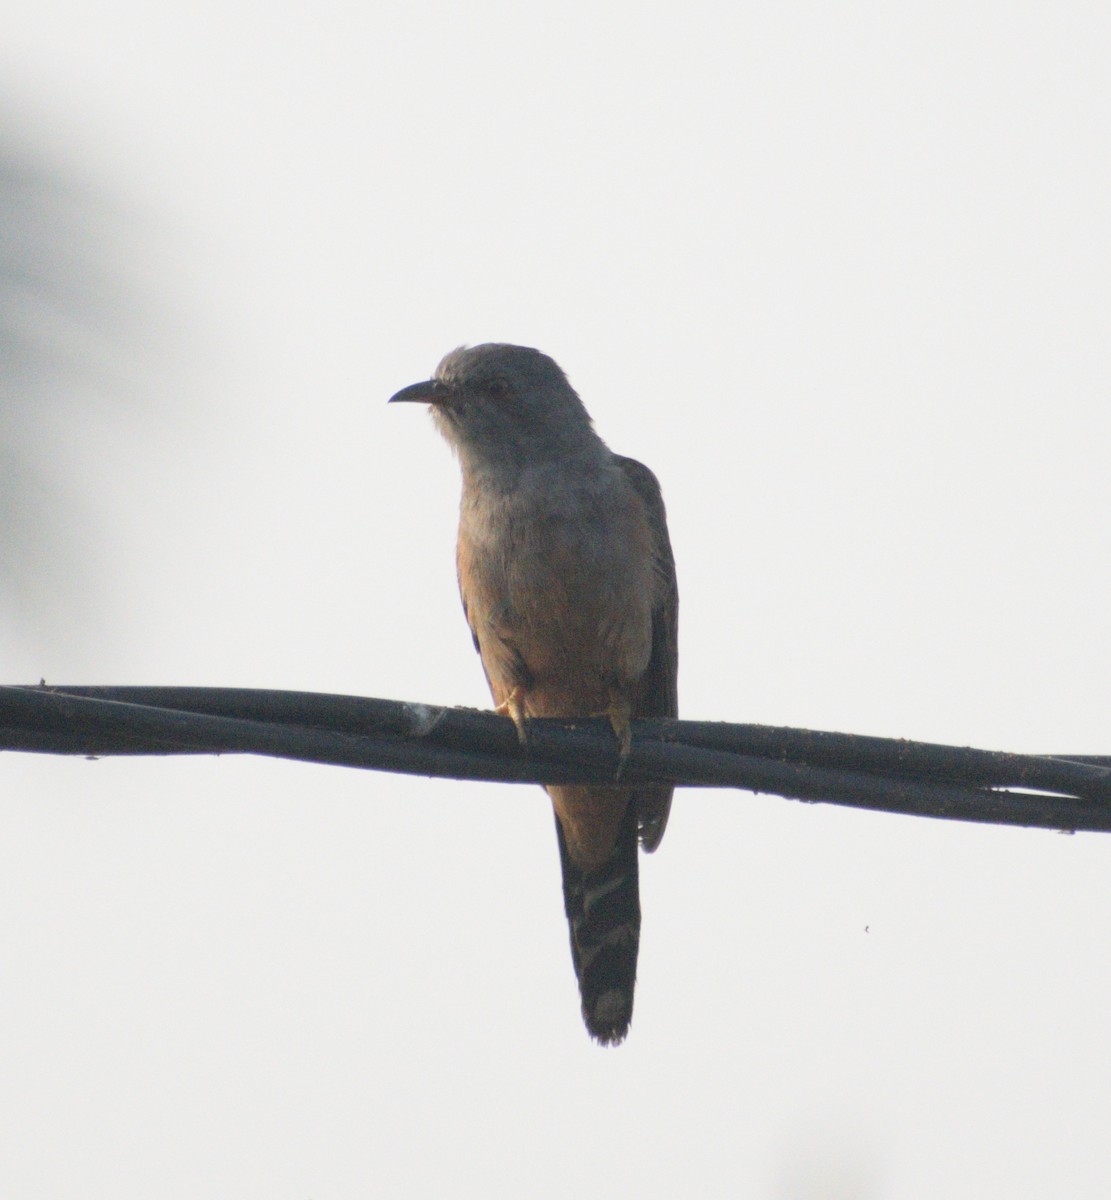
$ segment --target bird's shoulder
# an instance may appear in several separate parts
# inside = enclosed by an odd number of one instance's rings
[[[615,454],[612,460],[640,497],[647,507],[651,516],[664,513],[664,506],[661,488],[658,479],[651,469],[636,459]]]

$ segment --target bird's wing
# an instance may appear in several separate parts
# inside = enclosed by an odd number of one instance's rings
[[[645,505],[654,539],[655,566],[658,580],[657,599],[652,618],[652,650],[643,690],[633,716],[671,718],[678,716],[677,693],[678,638],[678,592],[674,559],[667,528],[665,508],[659,484],[651,470],[636,460],[615,455],[617,462]],[[669,812],[673,789],[665,785],[655,785],[636,789],[635,798],[637,803],[640,839],[645,851],[655,850],[663,836]]]

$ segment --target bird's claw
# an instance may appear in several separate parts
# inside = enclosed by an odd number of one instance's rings
[[[525,706],[520,694],[520,688],[514,688],[512,692],[499,704],[494,709],[496,714],[510,717],[515,726],[519,742],[523,747],[528,745]]]
[[[625,700],[613,698],[603,714],[609,721],[619,742],[619,759],[614,781],[619,781],[626,761],[631,754],[632,746],[632,706]]]

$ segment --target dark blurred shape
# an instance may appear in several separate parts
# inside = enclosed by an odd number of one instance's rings
[[[0,618],[10,631],[34,643],[47,638],[95,606],[97,521],[87,491],[84,434],[105,419],[117,425],[120,406],[131,407],[142,388],[135,355],[137,302],[119,265],[127,221],[95,189],[83,184],[77,174],[23,149],[0,127]]]

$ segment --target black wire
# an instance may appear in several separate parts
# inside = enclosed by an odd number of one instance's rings
[[[607,722],[598,719],[529,721],[527,747],[520,747],[512,722],[488,712],[349,696],[247,689],[41,685],[37,687],[0,686],[0,749],[89,756],[248,753],[368,769],[476,780],[549,783],[613,783],[619,766],[616,742]],[[728,787],[896,813],[1067,830],[1111,830],[1111,757],[1076,755],[1031,756],[861,736],[754,725],[683,721],[635,721],[632,754],[621,767],[621,782],[632,784],[656,780],[689,787]]]

